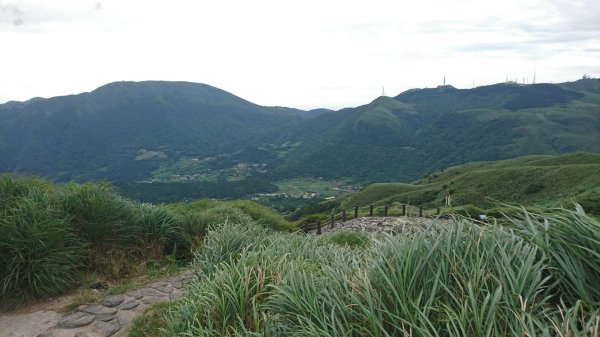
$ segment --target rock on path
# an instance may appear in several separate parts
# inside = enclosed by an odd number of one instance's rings
[[[12,315],[0,316],[0,327],[1,337],[107,337],[111,336],[120,337],[126,336],[133,320],[152,304],[171,301],[185,295],[186,291],[184,284],[191,280],[194,275],[192,271],[186,271],[178,275],[173,276],[163,281],[153,283],[145,287],[131,291],[121,295],[108,296],[95,305],[81,306],[75,311],[63,316],[52,310],[43,310],[23,315]],[[15,320],[24,322],[21,324],[14,324]],[[35,322],[38,324],[28,324],[28,322]],[[13,324],[9,324],[12,320]]]

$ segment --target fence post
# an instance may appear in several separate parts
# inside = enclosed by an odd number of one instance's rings
[[[404,203],[402,206],[402,216],[406,216],[406,206]]]
[[[346,210],[343,210],[342,215],[342,222],[344,223],[346,220]]]
[[[354,213],[354,217],[355,219],[358,218],[358,206],[355,206]]]
[[[321,221],[319,221],[321,220],[317,221],[317,235],[320,235],[322,233],[321,230]]]
[[[419,217],[422,217],[423,215],[423,207],[421,206],[419,206]]]
[[[373,215],[373,205],[370,205],[369,208],[369,216],[372,217]]]
[[[387,204],[384,208],[384,216],[387,217],[388,215],[388,208]]]
[[[333,214],[331,214],[331,228],[332,230],[335,226],[335,215]]]

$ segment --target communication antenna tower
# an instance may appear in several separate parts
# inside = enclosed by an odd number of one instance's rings
[[[535,84],[536,82],[536,71],[534,71],[533,79],[532,84]]]
[[[446,86],[446,79],[445,74],[444,72],[443,82],[443,86]]]
[[[385,87],[382,87],[382,95],[380,96],[386,96],[385,89]]]

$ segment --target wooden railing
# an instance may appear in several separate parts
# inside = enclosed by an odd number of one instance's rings
[[[429,217],[440,216],[440,207],[426,209],[422,206],[414,206],[406,204],[397,205],[387,205],[375,207],[374,205],[360,208],[356,205],[354,208],[341,210],[336,213],[331,213],[331,217],[328,221],[318,220],[316,224],[317,234],[321,234],[321,227],[329,225],[333,229],[336,225],[336,221],[344,222],[361,217],[371,217],[375,216],[392,217],[408,216]],[[314,222],[312,227],[304,229],[308,231],[314,229]]]

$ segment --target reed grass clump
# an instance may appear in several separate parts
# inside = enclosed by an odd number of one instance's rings
[[[69,290],[80,279],[82,273],[92,273],[102,278],[115,279],[136,275],[144,271],[144,266],[151,266],[154,271],[156,264],[188,263],[192,258],[194,251],[203,240],[209,228],[215,228],[227,221],[246,224],[262,214],[268,214],[268,226],[274,226],[277,219],[268,209],[251,202],[225,203],[206,201],[170,206],[139,203],[121,197],[111,185],[104,183],[96,183],[56,185],[37,178],[2,175],[0,179],[0,304],[21,302],[27,298],[36,298],[52,296]]]
[[[370,235],[366,233],[361,231],[345,230],[340,230],[326,236],[325,238],[330,241],[339,245],[343,245],[351,247],[364,247],[370,244],[371,240]]]
[[[558,284],[560,297],[571,305],[575,305],[578,300],[596,307],[600,306],[600,221],[587,215],[580,206],[576,205],[575,210],[551,209],[536,213],[522,209],[519,215],[507,217],[507,225],[514,229],[517,234],[535,246],[547,256],[551,267],[549,271]]]
[[[28,298],[56,296],[67,291],[76,281],[75,272],[82,267],[82,258],[86,251],[86,245],[71,227],[70,216],[52,204],[53,192],[47,184],[34,180],[17,181],[5,176],[0,178],[0,242],[0,302],[1,306],[13,306]]]
[[[229,222],[219,227],[210,230],[203,245],[196,255],[194,265],[198,273],[198,281],[190,285],[190,295],[184,298],[165,320],[167,324],[167,335],[188,334],[202,336],[244,336],[256,334],[271,335],[286,327],[270,324],[278,316],[270,312],[271,299],[276,286],[292,272],[320,275],[324,273],[322,267],[331,259],[343,260],[345,265],[352,260],[354,254],[351,249],[345,248],[319,240],[306,240],[304,236],[299,234],[281,234],[252,223],[239,223]]]
[[[104,183],[90,183],[82,184],[70,183],[61,188],[57,188],[58,200],[57,206],[72,217],[72,224],[82,238],[92,245],[108,245],[123,244],[131,241],[135,233],[132,229],[132,213],[133,203],[119,196],[110,184]]]
[[[595,263],[579,261],[585,257],[595,257],[600,248],[590,231],[597,225],[580,211],[553,210],[545,214],[528,215],[552,223],[560,220],[574,228],[561,230],[557,233],[535,236],[540,230],[533,220],[507,227],[496,225],[483,226],[466,219],[456,219],[452,224],[436,225],[395,236],[387,235],[369,238],[369,245],[358,245],[359,249],[339,244],[324,236],[316,238],[298,234],[273,233],[261,227],[231,223],[209,231],[204,244],[194,258],[199,277],[190,285],[190,294],[166,314],[164,335],[169,336],[498,336],[597,336],[600,326],[600,305],[581,296],[566,273],[573,273],[584,284],[597,290],[592,281],[599,269]],[[580,244],[577,237],[566,240],[562,236],[575,230],[589,238]],[[555,247],[550,242],[563,238]],[[573,267],[575,261],[586,268]]]

